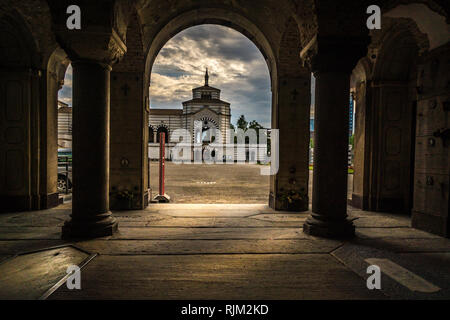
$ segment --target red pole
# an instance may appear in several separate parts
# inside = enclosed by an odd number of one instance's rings
[[[160,150],[159,154],[160,158],[159,169],[159,195],[164,195],[165,193],[164,187],[165,171],[165,133],[161,131],[160,136]]]

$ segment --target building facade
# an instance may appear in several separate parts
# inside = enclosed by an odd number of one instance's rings
[[[227,131],[230,127],[231,115],[230,103],[222,100],[220,96],[221,90],[213,87],[209,86],[209,79],[208,70],[205,71],[205,82],[203,86],[192,89],[193,96],[192,99],[182,103],[182,109],[150,109],[149,118],[149,158],[155,160],[159,158],[159,141],[160,133],[165,132],[166,149],[165,154],[166,159],[172,159],[172,154],[173,148],[179,141],[171,141],[172,134],[178,129],[184,129],[191,133],[189,138],[191,143],[210,143],[212,137],[206,136],[209,128],[220,130],[221,141],[224,145],[228,140]],[[201,128],[194,126],[195,122],[201,123]]]
[[[58,100],[58,148],[63,148],[72,149],[72,107],[65,103]]]

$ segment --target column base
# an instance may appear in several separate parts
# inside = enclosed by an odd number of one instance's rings
[[[312,214],[306,221],[303,226],[303,232],[310,235],[327,238],[333,238],[342,239],[353,238],[355,235],[355,227],[352,221],[345,218],[337,220],[329,220],[320,216],[321,220],[317,219],[318,215]]]
[[[40,209],[47,209],[55,207],[59,205],[59,193],[51,193],[53,194],[49,194],[41,195],[40,198],[41,200]]]
[[[157,202],[158,203],[169,203],[170,201],[170,196],[166,194],[160,195],[159,193],[158,195],[154,197],[153,201]]]
[[[111,215],[111,211],[94,217],[90,219],[78,219],[74,220],[73,218],[69,221],[65,222],[62,228],[62,239],[85,238],[95,238],[113,235],[118,229],[118,223]]]

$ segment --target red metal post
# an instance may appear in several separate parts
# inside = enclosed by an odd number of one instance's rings
[[[165,133],[161,131],[160,136],[160,148],[159,157],[160,155],[159,164],[159,195],[164,195],[165,193],[164,183],[165,177]]]

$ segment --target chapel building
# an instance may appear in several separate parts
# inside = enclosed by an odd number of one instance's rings
[[[183,109],[150,109],[149,118],[149,158],[155,160],[159,158],[159,139],[161,131],[165,133],[166,147],[165,158],[172,159],[172,149],[178,142],[171,142],[170,138],[176,129],[185,129],[191,133],[191,143],[207,143],[212,142],[205,134],[208,129],[213,128],[218,129],[221,134],[223,144],[227,143],[227,129],[230,128],[231,114],[230,103],[222,100],[220,94],[222,90],[209,86],[209,76],[207,68],[204,77],[205,81],[203,86],[192,89],[193,96],[192,99],[182,103]],[[202,122],[201,133],[199,131],[195,132],[194,122]]]

